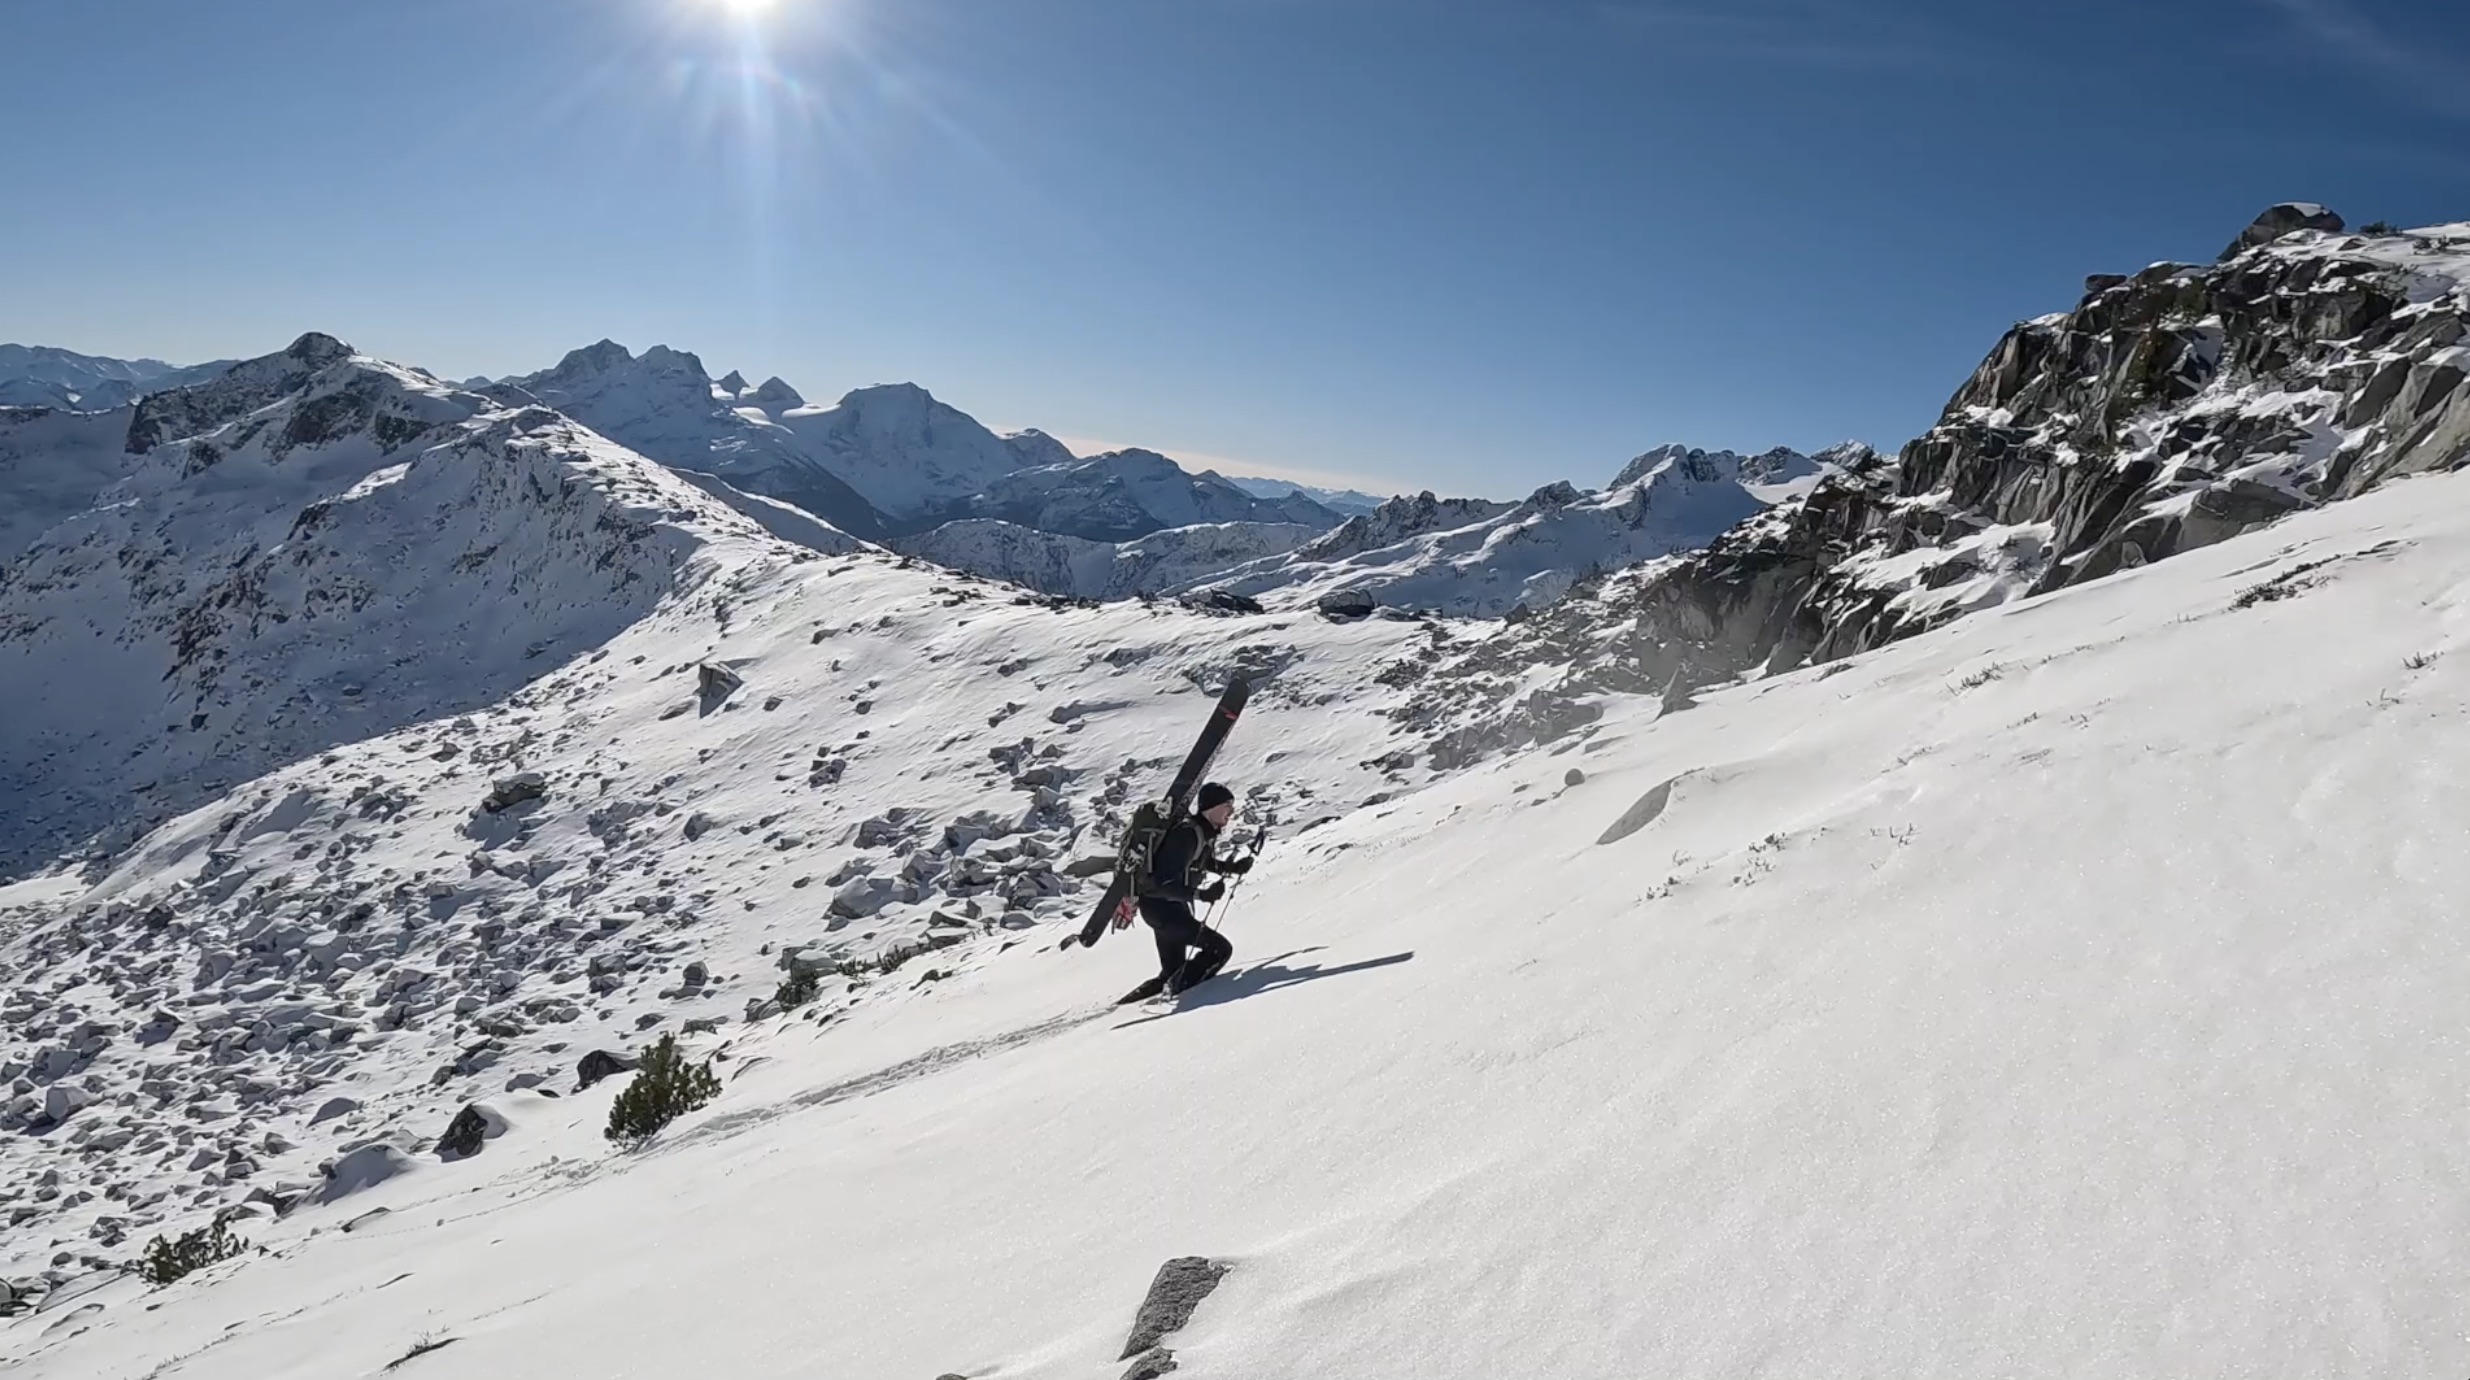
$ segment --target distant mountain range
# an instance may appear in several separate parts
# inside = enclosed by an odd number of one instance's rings
[[[605,338],[531,374],[439,385],[481,407],[548,409],[673,470],[777,537],[832,552],[862,542],[1051,594],[1094,599],[1213,593],[1354,610],[1376,605],[1484,617],[1548,603],[1593,571],[1700,546],[1733,522],[1812,483],[1823,461],[1780,450],[1753,458],[1668,445],[1637,458],[1601,493],[1555,483],[1516,503],[1421,496],[1389,498],[1265,477],[1194,473],[1163,454],[1134,447],[1085,457],[1035,428],[1000,435],[913,383],[866,386],[819,406],[778,376],[753,385],[738,371],[714,379],[696,354],[658,344],[640,353]],[[38,347],[0,346],[0,393],[48,413],[0,432],[14,504],[0,519],[0,559],[27,544],[123,476],[154,434],[193,434],[201,419],[173,415],[271,368],[264,360],[177,368],[157,360],[115,360]]]

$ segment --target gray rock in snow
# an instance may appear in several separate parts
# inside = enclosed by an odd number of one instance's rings
[[[1354,621],[1371,616],[1377,608],[1377,602],[1370,593],[1362,590],[1341,590],[1322,596],[1317,602],[1319,613],[1332,621]]]
[[[1565,787],[1575,787],[1584,783],[1586,779],[1585,774],[1580,768],[1572,767],[1565,773],[1564,782]]]
[[[546,779],[540,772],[525,771],[493,781],[491,793],[483,800],[482,807],[485,812],[495,814],[518,805],[542,798],[546,793]]]
[[[504,1123],[494,1123],[494,1118],[476,1104],[464,1104],[447,1126],[447,1133],[437,1139],[437,1155],[448,1160],[463,1160],[477,1154],[482,1145],[487,1145],[493,1122],[497,1131],[504,1131]]]
[[[698,665],[698,693],[707,706],[719,704],[744,685],[742,676],[726,666],[705,663]]]
[[[1232,1267],[1197,1256],[1167,1260],[1153,1280],[1119,1359],[1128,1359],[1152,1349],[1168,1334],[1178,1331],[1189,1322],[1200,1302],[1212,1293]]]
[[[93,1103],[96,1098],[84,1089],[69,1084],[54,1084],[44,1092],[44,1114],[54,1125],[64,1122],[78,1110]]]
[[[1180,1368],[1171,1350],[1163,1347],[1157,1347],[1142,1355],[1125,1373],[1123,1380],[1156,1380]]]
[[[360,1109],[362,1104],[356,1099],[337,1096],[322,1103],[309,1122],[313,1126]]]
[[[634,1070],[640,1061],[634,1056],[602,1050],[595,1050],[586,1054],[578,1063],[578,1091],[585,1090],[606,1079],[620,1073]]]

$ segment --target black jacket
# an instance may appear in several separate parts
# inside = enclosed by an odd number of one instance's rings
[[[1153,850],[1148,893],[1188,904],[1196,902],[1200,873],[1223,870],[1210,849],[1217,834],[1201,816],[1190,815],[1167,830]]]

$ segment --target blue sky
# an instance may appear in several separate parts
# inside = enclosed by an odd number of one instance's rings
[[[779,373],[818,400],[873,381],[914,380],[990,423],[1368,485],[1513,495],[1556,477],[1597,484],[1647,445],[1898,444],[1922,428],[2010,322],[2072,305],[2084,273],[2210,256],[2266,203],[2296,197],[2407,225],[2470,218],[2470,5],[2433,0],[1153,0],[783,0],[754,20],[705,0],[19,0],[0,44],[0,120],[10,144],[0,208],[0,338],[182,360],[270,351],[308,328],[453,376],[531,370],[599,337],[697,350],[714,372]]]

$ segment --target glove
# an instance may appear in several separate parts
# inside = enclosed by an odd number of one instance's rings
[[[1136,913],[1136,909],[1133,905],[1126,903],[1118,905],[1111,921],[1111,928],[1116,931],[1122,931],[1129,928]]]
[[[1194,892],[1196,899],[1205,904],[1213,904],[1222,898],[1225,893],[1225,885],[1221,882],[1212,882]]]
[[[1224,875],[1241,876],[1247,874],[1253,866],[1254,859],[1248,856],[1229,861],[1221,862],[1216,869]]]

